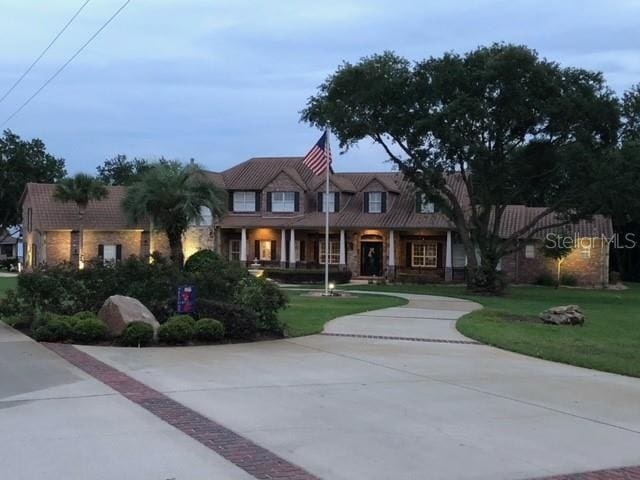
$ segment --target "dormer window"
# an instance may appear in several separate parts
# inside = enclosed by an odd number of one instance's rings
[[[334,213],[340,210],[339,192],[330,192],[327,196],[327,192],[318,192],[318,212],[326,212],[328,206],[328,213]]]
[[[267,192],[267,210],[271,212],[281,212],[279,213],[295,212],[299,211],[299,192]]]
[[[434,202],[429,201],[427,197],[424,193],[418,192],[416,194],[416,212],[426,214],[431,213],[435,213],[435,206]]]
[[[252,191],[234,191],[233,194],[233,212],[254,212],[257,210],[256,203],[256,192]]]
[[[365,212],[370,213],[384,213],[386,210],[386,192],[365,192]]]

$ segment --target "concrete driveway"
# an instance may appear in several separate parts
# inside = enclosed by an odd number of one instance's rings
[[[538,360],[481,345],[449,342],[466,340],[454,330],[454,319],[478,306],[469,302],[408,294],[409,305],[330,321],[326,334],[271,342],[206,347],[129,349],[93,347],[78,348],[323,479],[519,479],[640,464],[640,380]],[[21,395],[32,398],[55,395],[57,421],[48,420],[46,401],[9,406],[9,414],[0,418],[0,436],[16,431],[22,442],[6,455],[3,438],[0,461],[14,473],[29,466],[35,453],[27,440],[35,437],[40,417],[45,419],[45,438],[57,438],[52,429],[62,428],[70,420],[87,446],[105,430],[115,439],[92,451],[91,460],[113,459],[112,446],[126,458],[131,445],[119,445],[116,440],[130,434],[141,456],[164,462],[175,479],[205,478],[195,472],[228,468],[227,472],[206,478],[243,478],[244,473],[212,452],[207,457],[189,438],[132,404],[69,366],[74,378],[65,379],[62,386]],[[112,403],[106,407],[81,408],[95,400],[79,398],[78,390]],[[11,478],[43,478],[14,474]],[[415,338],[410,341],[375,337]],[[53,356],[46,362],[65,363]],[[104,478],[90,475],[65,478]],[[29,426],[24,432],[19,427],[24,421]],[[1,402],[17,401],[12,395]],[[184,473],[193,463],[195,471]]]

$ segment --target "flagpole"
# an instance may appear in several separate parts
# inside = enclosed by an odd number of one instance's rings
[[[330,165],[327,157],[326,172],[326,192],[324,201],[325,215],[325,296],[329,296],[329,251],[330,247],[329,238],[329,208],[330,180]],[[329,131],[328,127],[325,131],[325,156],[327,156],[329,151]]]

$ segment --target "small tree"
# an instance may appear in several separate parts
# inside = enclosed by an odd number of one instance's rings
[[[191,223],[202,220],[201,207],[207,207],[215,218],[219,218],[226,213],[227,193],[207,179],[202,169],[194,163],[184,165],[178,162],[156,163],[140,176],[139,180],[130,186],[123,202],[123,208],[133,222],[137,222],[147,218],[151,220],[154,227],[165,232],[170,246],[171,258],[181,269],[184,264],[183,244],[182,238]]]
[[[542,251],[543,255],[548,258],[552,259],[556,261],[556,286],[560,286],[561,276],[561,266],[566,257],[570,254],[573,249],[574,243],[573,245],[574,239],[570,235],[550,233],[546,236]]]
[[[89,202],[104,199],[108,194],[108,190],[101,182],[89,174],[79,173],[74,176],[62,179],[56,186],[54,193],[54,198],[59,201],[64,202],[75,202],[78,208],[79,224],[79,238],[78,251],[80,263],[83,261],[84,219],[84,215]]]

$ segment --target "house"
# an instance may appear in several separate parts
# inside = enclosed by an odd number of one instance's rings
[[[17,260],[18,252],[18,239],[13,236],[7,231],[0,231],[0,261],[13,260]]]
[[[430,203],[424,201],[407,179],[399,172],[333,173],[330,180],[330,195],[326,195],[324,177],[317,177],[303,164],[301,157],[252,158],[223,172],[208,172],[211,181],[228,191],[229,214],[217,223],[207,214],[201,225],[192,225],[184,240],[185,258],[201,249],[212,248],[228,258],[246,263],[291,268],[323,268],[328,247],[330,268],[351,270],[355,276],[392,278],[419,275],[423,280],[457,282],[464,281],[466,257],[453,224]],[[22,199],[27,266],[71,261],[79,265],[88,258],[98,257],[112,262],[130,255],[147,255],[154,251],[168,254],[168,245],[164,233],[153,231],[149,223],[129,224],[120,206],[126,187],[110,187],[107,199],[89,203],[84,220],[84,259],[78,258],[78,217],[75,205],[56,202],[52,198],[54,186],[50,184],[28,184]],[[568,226],[571,234],[584,241],[563,263],[563,272],[574,276],[583,285],[602,285],[608,282],[608,245],[604,239],[613,235],[610,219],[595,215],[591,220]],[[512,281],[518,283],[532,282],[544,272],[555,272],[555,264],[541,254],[540,247],[546,231],[541,231],[533,240],[523,240],[522,250],[501,260],[501,268]],[[501,229],[505,235],[524,225],[539,209],[518,205],[508,206]],[[324,240],[325,208],[329,209],[330,239],[327,247]],[[450,181],[458,195],[464,194],[454,175]]]

